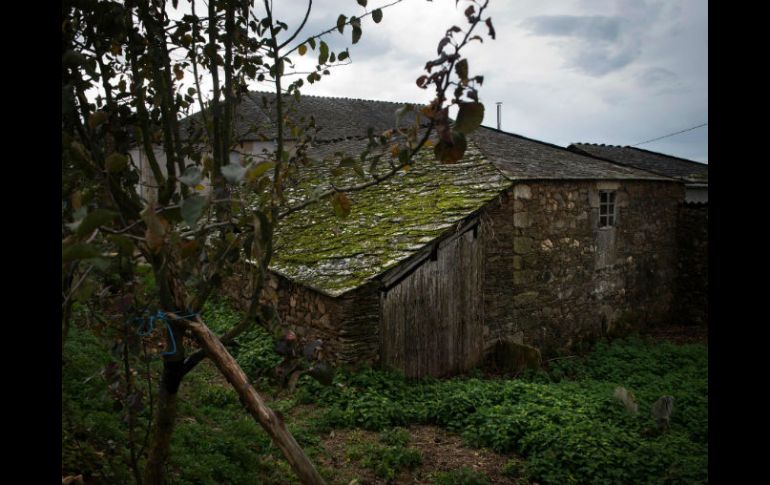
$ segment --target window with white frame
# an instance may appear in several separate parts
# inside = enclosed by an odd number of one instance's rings
[[[616,220],[615,205],[616,191],[600,191],[599,216],[599,227],[611,227],[615,225]]]

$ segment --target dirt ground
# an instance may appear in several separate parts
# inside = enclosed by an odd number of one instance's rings
[[[504,465],[512,457],[498,454],[488,450],[477,450],[463,446],[461,438],[440,428],[429,426],[412,426],[407,428],[412,436],[407,446],[417,449],[422,457],[422,464],[413,471],[403,471],[394,481],[387,481],[376,476],[373,471],[362,467],[356,462],[347,458],[346,451],[351,443],[359,443],[363,440],[377,442],[379,433],[357,430],[336,430],[323,438],[322,445],[327,452],[319,461],[319,465],[333,468],[339,471],[339,477],[332,483],[339,484],[383,484],[396,483],[400,484],[423,483],[430,483],[431,472],[459,470],[466,467],[485,475],[490,482],[496,484],[513,484],[517,482],[501,474]]]

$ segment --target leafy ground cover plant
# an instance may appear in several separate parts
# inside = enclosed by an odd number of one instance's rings
[[[483,475],[467,467],[464,467],[458,470],[446,472],[435,472],[431,478],[431,483],[439,485],[489,485],[490,483],[488,479]]]
[[[518,380],[466,378],[411,383],[398,374],[370,370],[342,373],[331,387],[323,389],[309,381],[303,383],[299,399],[328,407],[325,418],[332,427],[359,427],[376,430],[413,423],[432,424],[448,428],[460,434],[470,445],[489,448],[502,453],[515,451],[527,457],[526,472],[531,479],[547,483],[701,483],[707,482],[708,446],[708,423],[707,348],[702,345],[677,345],[646,342],[634,338],[601,345],[585,358],[560,361],[548,370],[530,374]],[[670,431],[657,432],[654,418],[650,414],[651,406],[661,396],[670,394],[676,398]],[[639,413],[631,413],[612,395],[619,385],[632,390],[639,404]]]
[[[340,369],[331,386],[323,386],[308,376],[302,376],[293,395],[270,383],[268,371],[280,357],[272,351],[276,340],[270,335],[255,329],[234,347],[234,355],[248,372],[263,376],[274,410],[295,416],[289,429],[311,458],[326,453],[321,442],[336,428],[364,428],[380,433],[345,449],[357,463],[385,481],[410,468],[420,469],[420,453],[408,447],[410,424],[425,424],[453,430],[469,445],[523,456],[513,458],[500,470],[505,476],[522,483],[704,483],[708,481],[708,419],[707,346],[698,344],[675,345],[630,339],[600,345],[583,358],[554,361],[549,369],[514,379],[469,377],[411,382],[397,373],[368,369]],[[182,391],[185,398],[179,412],[181,419],[173,440],[169,471],[175,483],[295,483],[296,478],[260,426],[243,414],[238,399],[212,366],[205,365]],[[98,483],[122,483],[130,480],[129,456],[124,444],[128,426],[111,393],[111,379],[100,371],[117,358],[93,333],[75,326],[65,345],[63,375],[63,468],[84,471]],[[665,394],[676,398],[669,430],[659,431],[651,414],[652,403]],[[212,325],[229,325],[230,311],[226,303],[216,302],[205,308]],[[613,395],[620,386],[633,393],[640,409],[632,414]],[[433,480],[473,480],[473,478],[433,473]],[[333,469],[318,469],[332,483],[338,474]],[[151,413],[149,402],[136,418],[145,420]],[[160,362],[150,362],[152,372],[160,373]]]

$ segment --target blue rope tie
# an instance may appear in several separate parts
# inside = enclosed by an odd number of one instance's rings
[[[160,355],[172,355],[176,353],[176,340],[171,326],[169,322],[169,317],[167,313],[159,310],[155,314],[145,317],[137,317],[132,320],[139,323],[137,326],[137,332],[139,336],[144,337],[149,336],[154,330],[154,324],[157,319],[163,321],[169,334],[173,348],[169,351],[164,352]],[[196,316],[199,314],[194,312],[183,315],[178,315],[177,312],[173,312],[179,319],[183,319]]]

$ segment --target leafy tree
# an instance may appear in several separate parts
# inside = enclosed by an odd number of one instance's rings
[[[484,112],[476,91],[484,77],[471,75],[461,49],[481,36],[472,34],[483,23],[492,39],[495,34],[490,18],[482,18],[488,2],[471,0],[465,11],[466,27],[451,26],[437,46],[437,58],[428,62],[416,85],[435,90],[435,98],[427,107],[404,106],[402,114],[410,112],[410,123],[398,130],[370,135],[370,147],[390,147],[389,169],[353,186],[335,188],[290,205],[285,194],[288,177],[299,167],[314,136],[314,123],[296,123],[287,116],[301,98],[301,87],[323,80],[331,67],[349,61],[349,50],[332,52],[323,37],[340,33],[356,44],[369,17],[377,24],[383,19],[383,8],[368,9],[366,0],[357,0],[358,15],[339,15],[335,26],[309,37],[300,36],[313,6],[308,0],[307,12],[297,30],[274,18],[270,1],[209,0],[205,12],[197,12],[195,1],[188,1],[190,12],[172,19],[179,0],[126,0],[122,2],[98,0],[64,0],[62,12],[62,340],[66,338],[74,302],[93,307],[109,305],[116,319],[102,318],[102,325],[113,328],[124,357],[126,386],[124,397],[136,402],[140,393],[132,382],[129,354],[146,346],[130,324],[138,326],[144,337],[155,323],[166,329],[166,346],[144,470],[140,472],[141,455],[130,441],[132,466],[136,482],[162,483],[176,416],[178,389],[184,377],[208,356],[236,390],[248,410],[268,432],[303,482],[319,484],[323,481],[278,416],[269,409],[225,347],[253,324],[269,325],[274,310],[259,301],[271,257],[273,233],[284,216],[325,199],[343,216],[351,208],[347,193],[365,189],[402,171],[435,132],[439,138],[433,149],[438,159],[451,164],[463,157],[467,134],[480,125]],[[239,140],[234,131],[234,108],[247,93],[250,82],[272,81],[275,95],[270,101],[276,131],[274,152],[265,160],[246,160],[247,164],[230,163],[230,153]],[[249,276],[250,306],[237,323],[217,337],[199,316],[202,308],[239,261],[253,260]],[[147,178],[129,152],[138,146],[147,162],[153,185],[150,196],[142,187]],[[316,69],[302,78],[293,68],[297,56],[318,56]],[[154,279],[153,291],[143,294],[141,280]],[[202,123],[182,122],[195,109]],[[459,106],[457,120],[449,120],[449,106]],[[290,150],[285,142],[289,131],[297,143]],[[129,405],[129,424],[136,421],[136,411]]]

